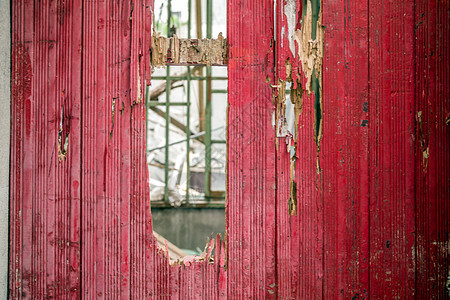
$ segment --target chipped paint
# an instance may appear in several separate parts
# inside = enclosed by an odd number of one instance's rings
[[[297,215],[297,184],[295,180],[291,180],[290,183],[289,188],[290,192],[289,205],[289,215]],[[291,174],[291,177],[296,176]]]
[[[324,29],[321,24],[322,14],[321,10],[315,25],[314,25],[312,6],[311,1],[307,1],[306,10],[301,29],[295,31],[295,38],[298,48],[298,56],[302,67],[302,71],[306,78],[305,90],[310,94],[313,90],[312,85],[312,80],[314,69],[315,71],[315,77],[321,80],[323,56],[324,34]],[[320,81],[320,88],[322,85]]]
[[[418,111],[416,115],[416,118],[418,130],[418,137],[419,143],[422,153],[422,164],[423,170],[426,174],[428,167],[428,161],[430,152],[429,151],[429,131],[430,129],[428,127],[428,132],[426,132],[425,127],[422,120],[422,111]]]
[[[299,116],[302,111],[303,95],[303,91],[298,78],[296,84],[293,84],[292,75],[291,77],[292,67],[288,59],[286,62],[286,81],[282,79],[278,79],[278,84],[275,86],[277,95],[277,107],[278,105],[277,114],[277,137],[281,137],[286,138],[286,142],[289,146],[287,150],[291,152],[291,157],[294,157],[296,152],[295,147],[298,136],[298,120]],[[290,94],[287,96],[286,89],[290,90]],[[292,145],[295,149],[291,148]]]
[[[303,89],[309,94],[314,92],[315,98],[314,135],[314,139],[317,145],[317,151],[320,152],[320,141],[322,137],[322,75],[323,51],[324,29],[321,24],[322,14],[320,10],[320,1],[314,1],[314,6],[316,11],[313,12],[312,1],[306,1],[306,9],[304,6],[304,11],[301,30],[291,30],[295,25],[296,8],[295,1],[288,1],[281,9],[286,17],[288,25],[288,32],[293,32],[293,35],[289,34],[288,39],[295,36],[295,40],[298,46],[298,59],[301,65],[301,71],[306,79],[306,82],[303,88],[296,88],[299,83],[297,74],[292,74],[293,69],[288,57],[285,63],[286,71],[286,81],[291,82],[296,79],[293,83],[292,95],[296,95],[291,100],[292,106],[286,102],[286,82],[279,78],[277,88],[278,102],[280,105],[280,109],[278,113],[278,123],[277,137],[286,137],[289,145],[291,136],[295,142],[297,139],[298,116],[301,111],[301,106]],[[320,173],[319,161],[317,161],[317,172]],[[292,122],[291,116],[295,116],[295,122]],[[295,50],[292,55],[295,57]],[[294,47],[290,47],[292,52]]]
[[[137,89],[138,95],[136,103],[141,103],[142,99],[143,99],[142,84],[142,79],[140,73],[140,63],[138,63],[137,66]]]
[[[60,121],[58,133],[58,158],[59,162],[60,162],[66,158],[68,148],[69,136],[67,121],[64,115],[64,104],[61,110]]]
[[[110,139],[111,139],[113,135],[115,119],[116,103],[116,98],[113,98],[112,100],[111,117],[111,122]]]
[[[314,139],[317,148],[316,171],[319,180],[321,172],[319,154],[320,156],[320,142],[322,138],[323,110],[322,87],[322,70],[323,58],[324,36],[324,28],[322,25],[322,13],[319,0],[311,0],[306,2],[306,10],[304,6],[303,20],[301,30],[296,30],[295,37],[298,47],[298,56],[302,67],[302,71],[306,79],[305,89],[308,94],[314,92],[315,98],[314,108],[315,112],[314,117]]]
[[[278,79],[276,92],[277,102],[277,137],[285,139],[290,159],[290,175],[291,179],[290,200],[295,197],[292,187],[296,186],[295,179],[295,162],[297,158],[298,123],[303,104],[303,92],[306,91],[308,95],[314,94],[313,138],[316,145],[316,171],[317,177],[316,188],[321,175],[320,160],[320,142],[322,138],[322,110],[322,73],[324,28],[321,24],[322,14],[319,0],[304,1],[303,8],[302,20],[296,20],[297,12],[297,1],[284,1],[280,8],[282,21],[280,46],[283,48],[283,42],[286,37],[289,42],[290,54],[288,53],[285,60],[285,73]],[[294,207],[290,201],[290,214],[296,214]],[[296,30],[297,22],[301,23],[301,28]],[[285,27],[287,27],[289,36],[285,37]],[[288,97],[286,93],[287,89],[291,91]],[[297,42],[297,50],[294,46]]]
[[[285,138],[286,148],[289,153],[290,161],[290,187],[289,210],[290,215],[297,215],[297,184],[295,180],[295,162],[297,158],[298,123],[299,117],[302,111],[303,101],[303,90],[298,77],[294,85],[292,77],[292,67],[288,59],[285,63],[286,69],[286,81],[282,79],[278,79],[278,84],[273,88],[276,88],[277,108],[276,118],[277,130],[277,138]],[[285,92],[288,88],[290,91],[289,95]]]

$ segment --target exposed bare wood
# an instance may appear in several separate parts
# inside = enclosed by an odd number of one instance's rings
[[[227,64],[227,41],[220,33],[217,39],[180,39],[175,35],[169,38],[160,36],[159,33],[155,33],[152,37],[151,50],[151,61],[153,67],[162,67],[168,65],[179,65],[183,66],[194,65],[223,66]]]

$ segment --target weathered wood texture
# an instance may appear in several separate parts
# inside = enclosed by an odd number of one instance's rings
[[[220,33],[217,39],[186,39],[180,38],[175,35],[171,38],[160,36],[160,33],[154,33],[152,37],[151,48],[151,62],[153,67],[164,67],[167,65],[191,65],[224,66],[227,64],[228,51],[227,50],[227,41]]]
[[[415,268],[416,297],[427,298],[439,295],[444,299],[445,287],[443,283],[447,282],[447,293],[450,298],[450,238],[450,189],[449,184],[450,170],[450,4],[446,1],[422,1],[416,0],[414,12],[414,30],[408,28],[408,35],[400,36],[410,44],[411,35],[415,39],[414,45],[413,75],[411,79],[414,87],[414,104],[410,107],[412,111],[411,122],[414,126],[414,137],[413,141],[414,153],[414,177],[410,178],[409,185],[410,193],[414,194],[414,253],[409,268]],[[392,70],[398,65],[394,60]],[[402,78],[399,73],[398,81],[402,83]],[[400,29],[405,25],[399,23]]]
[[[422,155],[414,151],[414,143],[418,141],[414,126],[415,107],[414,82],[414,1],[404,1],[396,3],[385,1],[379,4],[369,3],[369,116],[369,171],[371,175],[369,182],[370,215],[369,220],[370,238],[369,242],[370,256],[370,296],[375,299],[384,296],[391,298],[413,298],[416,288],[419,293],[423,283],[415,280],[415,274],[419,269],[419,264],[414,268],[414,260],[419,244],[415,244],[414,232],[416,220],[414,216],[415,202],[414,185],[414,177],[420,174],[420,170],[415,168],[415,160],[422,160]],[[444,280],[440,290],[434,291],[435,295],[444,295]],[[440,148],[438,156],[449,156],[443,152],[446,148]],[[384,6],[383,10],[378,9],[380,4]],[[448,232],[448,227],[440,229]],[[421,98],[416,98],[419,104]],[[417,257],[417,263],[422,258]]]
[[[152,1],[21,1],[12,1],[12,95],[10,219],[10,298],[124,298],[133,299],[156,298],[200,299],[274,298],[289,299],[446,298],[449,264],[450,194],[448,182],[450,175],[450,25],[449,4],[445,1],[394,1],[276,0],[232,0],[228,0],[228,71],[229,75],[227,229],[225,242],[216,237],[203,261],[169,265],[167,253],[158,247],[152,232],[145,152],[145,108],[142,102],[145,81],[150,79],[150,63]],[[295,99],[295,129],[287,133],[285,86],[292,81],[290,99]],[[209,258],[212,246],[215,250],[214,262]]]

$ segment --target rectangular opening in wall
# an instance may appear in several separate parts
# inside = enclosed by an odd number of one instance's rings
[[[201,255],[208,239],[219,233],[223,235],[225,227],[226,156],[227,73],[226,62],[221,67],[214,64],[209,66],[201,62],[189,62],[174,64],[169,63],[162,67],[155,67],[152,75],[151,84],[146,93],[147,121],[147,159],[150,181],[150,198],[152,210],[153,229],[158,240],[163,246],[168,240],[170,259],[175,260],[185,255]],[[173,0],[169,1],[155,0],[154,29],[162,37],[184,39],[191,39],[195,45],[197,40],[217,38],[221,34],[226,37],[226,0]],[[172,55],[169,43],[168,56]]]

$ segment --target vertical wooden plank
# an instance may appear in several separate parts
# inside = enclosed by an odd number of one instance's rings
[[[25,150],[30,150],[28,145],[32,139],[32,133],[29,129],[25,137],[25,128],[26,124],[31,128],[31,114],[24,114],[25,101],[30,106],[33,100],[32,88],[34,87],[33,65],[34,59],[33,12],[32,5],[27,1],[17,1],[12,4],[12,29],[11,102],[12,123],[11,130],[11,177],[10,200],[10,218],[11,222],[10,241],[10,297],[30,297],[31,261],[31,202],[30,195],[32,186],[30,182],[31,176],[24,173],[26,166],[23,161]],[[26,164],[31,164],[33,160],[29,159]]]
[[[277,137],[276,146],[276,183],[277,187],[276,196],[276,256],[277,284],[273,289],[276,293],[277,297],[287,299],[291,297],[297,297],[298,293],[300,258],[298,244],[297,223],[292,220],[289,206],[292,200],[290,192],[291,178],[290,168],[291,164],[291,159],[286,137]],[[292,44],[288,43],[294,38],[288,35],[299,26],[301,20],[297,18],[297,13],[302,11],[301,3],[298,1],[286,1],[278,0],[276,3],[276,31],[274,32],[276,49],[275,54],[275,74],[274,85],[281,84],[280,88],[284,88],[283,81],[286,82],[287,77],[298,76],[298,58],[295,51],[291,51]],[[277,90],[275,119],[279,119],[283,113],[281,95],[285,90]],[[292,71],[286,74],[286,64],[289,64]],[[274,120],[278,136],[278,121]]]
[[[323,118],[322,89],[322,35],[321,18],[322,14],[321,1],[277,1],[276,52],[277,109],[276,113],[277,139],[277,270],[278,296],[284,298],[321,298],[323,289],[323,186],[322,175],[323,163],[321,142],[323,127],[321,123]],[[309,67],[314,68],[314,74],[309,74]],[[305,44],[300,44],[304,36],[307,40]],[[290,90],[289,98],[283,94]]]
[[[119,24],[126,18],[128,10],[123,10],[120,2],[106,2],[105,14],[99,21],[99,28],[105,28],[107,48],[105,52],[106,59],[105,88],[105,101],[106,105],[105,114],[108,122],[106,126],[108,137],[105,144],[105,179],[104,183],[105,197],[105,297],[129,298],[129,287],[128,268],[123,265],[127,258],[122,256],[129,253],[128,238],[128,218],[129,210],[127,206],[128,194],[123,200],[122,196],[124,193],[129,194],[129,190],[122,184],[122,169],[123,159],[129,157],[129,135],[121,136],[122,129],[123,115],[128,116],[127,112],[122,108],[127,102],[121,93],[121,84],[120,79],[123,75],[125,82],[127,78],[121,71],[124,66],[121,54],[122,47],[121,28]],[[125,128],[129,128],[129,122],[125,122]],[[126,220],[122,220],[122,216],[126,216]],[[129,169],[124,168],[125,172]],[[115,47],[108,46],[115,45]]]
[[[84,6],[83,107],[83,131],[84,145],[83,166],[84,174],[83,196],[86,200],[83,204],[83,268],[90,273],[83,273],[83,286],[85,294],[97,297],[143,298],[148,294],[150,245],[152,244],[149,199],[145,150],[145,115],[144,104],[137,99],[143,96],[136,92],[145,85],[145,66],[144,61],[148,60],[148,53],[144,53],[144,35],[151,19],[145,19],[151,7],[150,1],[86,2]]]
[[[56,277],[52,287],[46,287],[49,297],[53,291],[55,297],[80,297],[80,221],[80,151],[81,83],[81,3],[69,3],[53,2],[50,7],[50,21],[53,25],[49,27],[57,38],[47,37],[49,50],[54,50],[56,54],[49,52],[50,66],[55,65],[55,71],[49,76],[56,79],[53,87],[51,84],[51,93],[54,103],[49,103],[48,110],[50,121],[56,118],[57,122],[50,122],[52,128],[44,130],[50,133],[53,150],[51,156],[45,165],[56,167],[55,175],[51,176],[46,189],[50,189],[54,184],[55,194],[55,202],[54,211],[47,210],[49,215],[55,215],[55,231],[49,233],[54,235],[54,241],[49,242],[55,246],[54,255]],[[44,167],[44,172],[40,177],[45,178],[47,171]],[[49,190],[48,195],[53,195]]]
[[[415,93],[416,105],[414,110],[415,122],[415,166],[416,228],[415,266],[416,270],[416,297],[421,298],[446,298],[448,291],[449,241],[448,243],[450,216],[448,180],[450,171],[449,142],[449,121],[450,115],[449,78],[450,68],[448,62],[450,58],[449,38],[450,26],[449,4],[442,1],[416,1],[414,26],[415,48]]]
[[[33,232],[35,229],[33,226],[33,202],[32,195],[34,188],[32,171],[34,166],[34,162],[32,158],[35,138],[35,131],[31,129],[34,128],[34,117],[32,114],[32,104],[35,103],[36,93],[40,76],[38,72],[30,74],[36,68],[38,70],[36,62],[36,43],[33,30],[34,10],[30,7],[32,3],[28,2],[18,9],[23,9],[24,17],[22,20],[24,28],[24,38],[23,42],[30,42],[29,46],[32,51],[33,56],[30,56],[30,69],[25,71],[31,72],[29,73],[22,73],[22,76],[27,76],[31,81],[23,83],[31,85],[23,87],[31,93],[30,98],[24,96],[20,113],[21,114],[22,124],[20,136],[20,141],[23,142],[23,151],[18,162],[20,166],[19,172],[22,172],[22,181],[20,186],[22,195],[20,199],[22,206],[19,215],[22,215],[23,221],[21,230],[22,232],[22,247],[17,250],[23,254],[22,261],[21,277],[18,283],[22,285],[22,290],[19,296],[26,297],[32,297],[34,290],[32,281],[34,273],[33,258],[37,253],[33,253]],[[42,282],[46,282],[44,278]]]
[[[368,47],[368,2],[364,1],[324,2],[323,9],[323,17],[325,29],[325,45],[323,71],[323,140],[321,150],[323,161],[322,169],[324,192],[324,298],[337,298],[346,299],[355,298],[366,299],[369,294],[369,185],[368,158],[369,125],[368,114],[369,110],[368,95],[369,90]]]
[[[149,276],[146,266],[149,253],[149,245],[153,242],[150,219],[150,210],[149,189],[147,181],[147,169],[145,149],[145,106],[142,102],[138,104],[136,99],[129,99],[132,101],[131,138],[131,194],[130,229],[132,234],[131,245],[131,259],[132,267],[131,271],[132,281],[132,295],[142,298],[144,297],[147,289],[148,280],[147,276]]]
[[[83,3],[83,63],[82,118],[83,122],[82,135],[82,168],[83,172],[82,177],[82,265],[83,269],[82,276],[83,297],[94,297],[101,298],[105,297],[105,282],[107,275],[105,271],[105,219],[106,165],[106,142],[109,135],[110,126],[106,118],[111,106],[107,106],[105,92],[106,54],[105,49],[106,45],[105,14],[105,3],[96,1]]]
[[[23,189],[23,193],[11,197],[11,216],[19,231],[12,230],[13,239],[19,238],[18,233],[23,232],[20,243],[14,242],[11,247],[15,262],[11,266],[16,266],[11,277],[11,296],[16,298],[63,297],[70,294],[77,295],[80,288],[80,258],[78,250],[79,236],[79,222],[73,219],[79,218],[79,166],[80,146],[79,127],[80,89],[80,30],[81,26],[80,9],[69,16],[67,7],[59,6],[57,2],[43,2],[38,3],[24,2],[13,6],[13,14],[17,16],[17,23],[13,23],[13,38],[17,41],[13,48],[13,76],[13,107],[20,108],[12,110],[15,130],[12,139],[12,153],[18,154],[22,146],[25,152],[12,158],[12,171],[18,174],[11,182],[12,190]],[[59,160],[58,141],[61,135],[67,136],[68,154]]]
[[[31,205],[28,207],[24,206],[24,214],[29,216],[31,221],[29,229],[25,226],[25,230],[30,230],[32,236],[29,246],[32,252],[30,276],[29,280],[30,288],[28,295],[42,297],[47,285],[47,276],[43,276],[44,272],[47,267],[44,263],[47,259],[42,245],[46,242],[46,236],[47,232],[44,231],[41,215],[47,215],[43,207],[48,201],[41,201],[37,203],[33,200],[42,195],[42,193],[37,195],[34,193],[42,189],[42,183],[33,178],[36,176],[36,156],[32,155],[36,141],[35,134],[40,131],[36,127],[41,127],[44,122],[40,119],[33,122],[30,120],[35,116],[31,114],[36,111],[37,104],[33,108],[31,102],[25,104],[25,115],[28,115],[28,133],[33,129],[34,133],[33,135],[34,139],[27,142],[25,147],[26,151],[24,157],[25,162],[24,179],[26,183],[31,183],[30,188],[25,188],[24,193],[24,204],[29,200]],[[43,32],[47,27],[45,20],[45,9],[47,5],[44,4],[33,11],[34,15],[34,19],[38,28],[34,34],[36,39],[33,45],[36,55],[35,59],[36,75],[33,93],[36,100],[41,102],[44,114],[48,104],[46,100],[47,85],[43,84],[47,78],[46,72],[48,69],[44,66],[48,65],[48,59],[45,55],[45,49],[39,41],[41,39],[46,40]],[[32,280],[33,275],[43,279],[34,284]],[[50,270],[50,280],[54,275],[54,271]],[[31,190],[31,195],[26,195],[27,189]],[[28,278],[24,278],[25,285]],[[33,176],[29,176],[30,173],[34,173]],[[29,169],[25,168],[28,164]],[[41,146],[38,143],[37,147]]]
[[[131,148],[130,121],[132,112],[129,89],[130,81],[129,83],[130,64],[129,59],[131,50],[129,46],[131,37],[125,25],[127,24],[126,19],[129,14],[129,5],[128,1],[121,1],[117,6],[115,10],[115,17],[118,21],[112,32],[114,43],[118,44],[117,51],[112,59],[119,63],[116,68],[116,73],[113,79],[114,84],[117,84],[118,89],[116,95],[111,97],[118,97],[113,101],[115,106],[114,115],[114,125],[111,124],[112,133],[115,137],[116,146],[115,155],[117,162],[117,170],[120,174],[119,182],[111,182],[112,186],[118,184],[119,189],[118,216],[117,232],[120,252],[119,256],[120,272],[120,299],[131,298],[131,274],[130,251],[131,235],[129,222],[130,218],[130,200],[131,188],[130,184],[131,170]],[[127,77],[122,75],[127,73]]]
[[[66,170],[62,171],[60,163],[46,179],[46,166],[50,166],[54,154],[48,155],[46,149],[46,140],[50,141],[50,144],[63,146],[63,133],[69,133],[64,119],[69,116],[66,109],[60,102],[61,98],[57,94],[57,79],[56,75],[57,63],[57,46],[53,41],[57,41],[56,31],[58,27],[56,17],[56,2],[44,1],[40,5],[41,10],[39,14],[42,24],[38,30],[38,47],[42,57],[39,68],[43,73],[43,93],[39,93],[37,103],[43,103],[41,107],[37,106],[36,113],[36,128],[38,140],[35,142],[39,153],[46,153],[35,159],[37,163],[35,171],[36,175],[37,189],[35,195],[37,211],[36,220],[37,231],[42,235],[36,239],[37,245],[42,244],[42,250],[36,253],[41,253],[35,261],[42,268],[39,272],[41,278],[47,275],[47,282],[38,289],[38,297],[55,297],[62,295],[61,286],[62,273],[67,265],[63,263],[63,258],[67,262],[65,250],[67,243],[65,239],[65,225],[67,225],[68,214],[65,210],[65,195],[60,194],[59,187],[64,185],[65,177]],[[47,118],[52,116],[59,117],[59,126],[47,126]],[[61,142],[59,142],[59,131],[61,131]],[[40,201],[37,199],[45,199],[47,194],[47,201]],[[62,61],[60,67],[64,66],[66,62]],[[43,110],[41,118],[39,112]]]
[[[131,30],[130,95],[131,121],[130,128],[131,150],[131,195],[130,218],[130,248],[131,278],[130,292],[131,298],[148,298],[152,293],[150,277],[152,272],[159,272],[155,267],[149,264],[152,251],[156,251],[155,242],[152,231],[148,179],[148,170],[146,156],[146,135],[145,106],[144,95],[146,80],[150,81],[150,74],[145,72],[151,71],[147,66],[150,61],[149,42],[151,37],[150,33],[151,21],[149,17],[153,9],[153,1],[145,0],[140,0],[131,2]]]
[[[143,49],[145,44],[143,36],[144,32],[142,17],[145,9],[143,6],[145,1],[133,1],[132,5],[131,36],[131,46],[130,103],[132,107],[131,124],[131,192],[130,229],[133,234],[130,245],[131,249],[132,278],[131,293],[132,297],[139,298],[146,298],[148,270],[146,266],[148,253],[148,245],[152,241],[151,236],[152,232],[148,225],[150,221],[150,209],[149,190],[147,182],[147,170],[145,146],[146,145],[145,136],[146,132],[145,117],[145,105],[143,102],[143,93],[145,85],[145,81],[144,73],[145,69],[143,53]]]
[[[81,194],[82,198],[81,209],[81,219],[82,237],[81,241],[82,265],[81,283],[82,287],[82,297],[94,297],[93,280],[94,282],[94,272],[92,264],[94,251],[86,251],[86,249],[92,248],[93,235],[92,230],[94,223],[91,216],[93,210],[94,198],[91,194],[95,188],[95,182],[94,178],[95,172],[90,159],[87,159],[91,156],[94,149],[94,126],[93,126],[90,113],[86,111],[85,104],[95,103],[92,96],[92,83],[94,82],[93,73],[93,64],[92,59],[94,58],[91,52],[94,36],[90,24],[90,15],[93,8],[91,3],[83,3],[83,31],[82,35],[83,39],[82,43],[83,51],[82,61],[83,65],[82,80],[82,130],[81,134],[82,140],[82,157],[81,161],[82,169],[82,185]]]
[[[324,202],[324,297],[338,298],[342,299],[352,293],[347,288],[346,280],[348,280],[347,271],[345,267],[345,257],[344,248],[345,234],[348,233],[345,221],[347,191],[348,187],[347,176],[349,160],[347,154],[352,145],[348,145],[345,129],[350,125],[345,117],[348,117],[346,101],[346,55],[348,45],[345,38],[348,18],[344,6],[349,2],[335,1],[325,1],[323,5],[323,21],[325,26],[323,71],[324,117],[324,132],[323,151],[327,153],[327,163],[323,170],[324,178],[324,198],[328,200]]]
[[[69,213],[70,217],[69,230],[69,269],[68,296],[72,298],[81,298],[81,195],[81,93],[82,39],[82,4],[81,0],[76,0],[66,6],[62,12],[59,8],[60,15],[60,21],[68,28],[69,36],[66,46],[70,48],[68,68],[65,83],[70,86],[71,114],[69,119],[70,123],[70,140],[68,153],[70,153],[70,179],[67,186],[70,193]]]
[[[436,280],[438,283],[435,291],[439,293],[438,297],[450,296],[450,272],[449,268],[450,264],[450,244],[449,240],[450,232],[450,196],[450,190],[446,179],[450,178],[450,134],[450,24],[450,3],[443,1],[437,1],[436,32],[436,97],[434,104],[437,117],[435,120],[436,127],[432,127],[435,132],[431,154],[434,160],[436,184],[436,193],[435,197],[437,217],[431,216],[430,219],[436,221],[436,231],[434,235],[432,243],[437,248]]]
[[[21,83],[23,66],[27,64],[31,72],[31,60],[28,52],[23,52],[26,48],[19,44],[24,41],[23,30],[21,27],[23,18],[21,7],[21,1],[17,1],[11,4],[11,41],[12,45],[11,50],[11,137],[10,166],[11,170],[10,183],[10,197],[9,201],[10,217],[9,246],[9,295],[16,298],[21,294],[22,290],[20,283],[22,266],[22,259],[20,255],[21,241],[21,204],[20,193],[22,175],[19,158],[21,157],[22,147],[20,139],[22,121],[21,114],[23,99],[23,88]],[[27,55],[22,58],[21,52]],[[32,92],[28,91],[28,98]]]
[[[271,124],[273,108],[271,82],[273,82],[273,51],[272,46],[273,30],[273,1],[241,1],[229,0],[228,5],[228,37],[229,47],[228,74],[228,169],[227,210],[228,282],[228,297],[258,298],[273,297],[272,291],[275,284],[275,209],[274,205],[275,195],[275,131]]]
[[[434,234],[432,243],[437,249],[436,279],[437,285],[436,291],[440,297],[450,296],[450,238],[450,200],[450,190],[448,180],[450,176],[450,79],[450,3],[443,1],[437,1],[436,32],[436,98],[434,101],[434,110],[436,111],[435,122],[436,126],[431,128],[435,130],[433,144],[430,152],[434,161],[436,184],[436,193],[435,197],[437,217],[431,216],[429,221],[434,220],[436,231]]]
[[[315,140],[315,115],[317,112],[316,101],[317,97],[316,93],[307,96],[305,91],[302,106],[302,112],[299,116],[298,123],[298,131],[297,150],[298,158],[295,162],[295,179],[297,183],[297,214],[290,217],[293,246],[291,250],[291,257],[298,259],[298,264],[294,270],[296,282],[294,282],[296,293],[295,297],[304,298],[317,299],[321,298],[323,287],[323,195],[322,172],[323,163],[319,155],[322,150],[319,145]]]
[[[414,154],[413,137],[414,131],[414,101],[413,86],[414,64],[414,1],[398,2],[382,1],[369,1],[369,63],[370,77],[369,112],[370,135],[369,142],[370,171],[371,175],[370,186],[370,298],[386,297],[391,298],[410,298],[414,296],[415,272],[413,263],[414,255]]]

